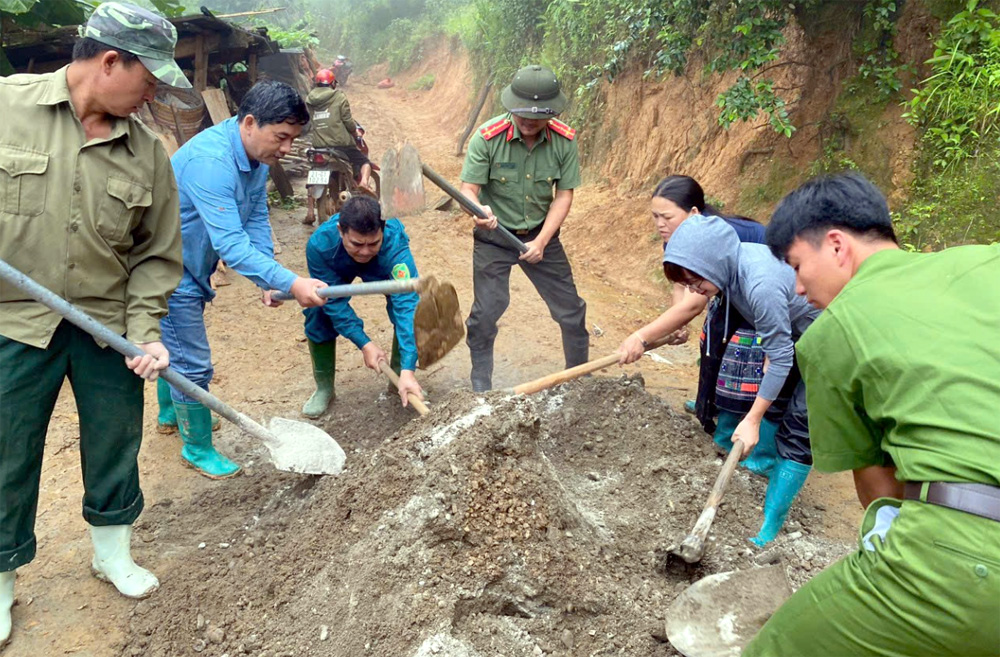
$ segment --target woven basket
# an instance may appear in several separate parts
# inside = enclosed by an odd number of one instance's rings
[[[200,131],[206,108],[204,100],[200,94],[192,90],[175,88],[160,84],[157,89],[153,102],[149,105],[155,121],[163,127],[172,128],[176,125],[183,133],[186,138],[190,138]],[[174,116],[176,111],[176,123]]]

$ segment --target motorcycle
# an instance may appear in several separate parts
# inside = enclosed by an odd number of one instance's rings
[[[331,216],[338,213],[346,200],[355,194],[366,194],[379,200],[381,184],[378,165],[372,163],[371,179],[374,185],[374,190],[359,185],[360,178],[355,178],[351,163],[338,152],[330,148],[308,148],[305,153],[310,166],[306,183],[308,195],[314,200],[319,219],[317,225],[321,225]],[[364,139],[365,130],[358,124],[358,134],[356,141],[360,150],[367,156],[370,149]],[[308,217],[302,223],[312,224]]]

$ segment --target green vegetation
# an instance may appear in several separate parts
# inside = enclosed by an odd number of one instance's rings
[[[419,78],[409,85],[409,89],[414,90],[429,90],[433,87],[435,80],[435,74],[427,74]]]

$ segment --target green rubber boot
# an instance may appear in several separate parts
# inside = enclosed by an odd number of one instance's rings
[[[326,412],[329,405],[335,398],[335,374],[336,352],[336,340],[319,343],[308,341],[314,377],[316,384],[316,390],[303,406],[302,414],[309,418],[318,418]]]
[[[176,433],[178,429],[177,425],[176,412],[170,392],[170,385],[162,378],[157,378],[157,397],[158,405],[157,432],[161,434],[168,435]],[[213,415],[212,424],[212,431],[215,432],[221,428],[221,419]]]
[[[240,466],[216,451],[212,444],[212,416],[210,410],[198,403],[174,403],[180,432],[184,444],[181,453],[184,462],[204,476],[213,479],[224,479],[234,476],[240,472]]]
[[[764,512],[764,521],[758,535],[748,540],[758,547],[762,547],[774,540],[783,526],[791,506],[807,479],[812,466],[777,457],[765,495]]]
[[[171,434],[177,432],[177,422],[176,413],[171,396],[169,384],[162,378],[157,378],[157,397],[158,405],[157,430],[159,434]]]

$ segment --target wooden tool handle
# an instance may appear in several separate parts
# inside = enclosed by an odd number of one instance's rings
[[[609,367],[619,362],[620,355],[615,353],[544,377],[518,385],[513,388],[513,394],[532,394],[554,386]],[[667,337],[652,343],[647,347],[647,351],[667,344]]]
[[[743,444],[740,440],[736,439],[709,495],[707,502],[692,531],[682,542],[676,552],[687,562],[691,564],[701,560],[705,550],[705,542],[728,484],[733,473],[736,469],[743,452]]]
[[[421,415],[427,415],[429,410],[425,403],[412,393],[408,393],[407,399],[410,405]],[[398,388],[400,382],[399,377],[392,369],[386,361],[380,361],[379,366],[381,371],[390,381],[394,385]]]

